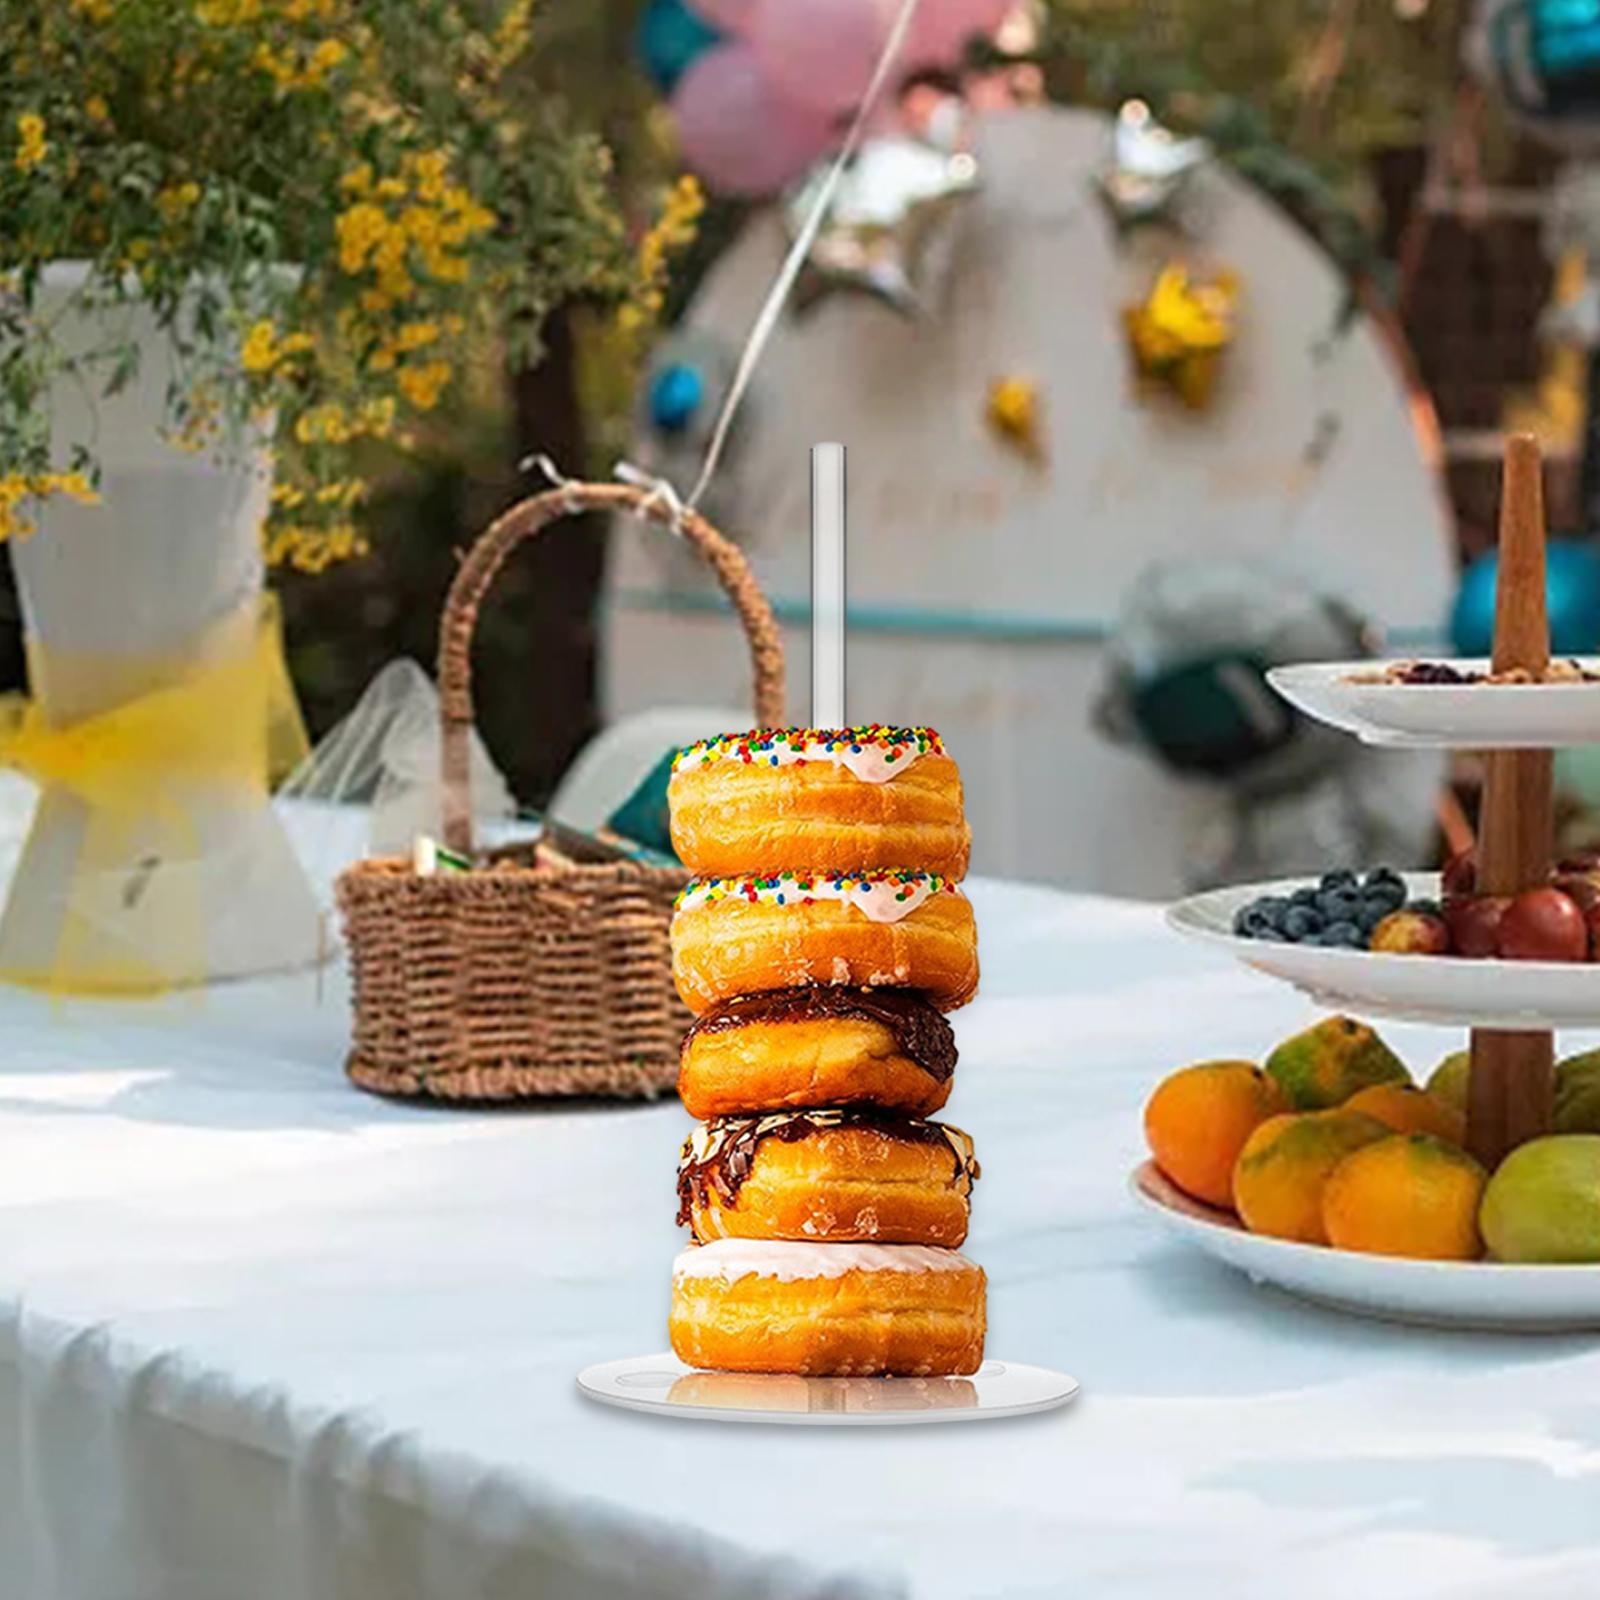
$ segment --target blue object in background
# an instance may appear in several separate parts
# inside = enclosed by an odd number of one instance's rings
[[[1587,117],[1600,111],[1600,0],[1514,0],[1493,13],[1489,33],[1489,47],[1499,85],[1512,105],[1527,114],[1561,118]]]
[[[636,36],[636,51],[647,73],[662,92],[669,94],[688,67],[706,50],[720,41],[723,35],[679,0],[651,0],[640,18]]]
[[[651,423],[660,431],[671,434],[680,432],[688,427],[704,401],[706,387],[704,378],[699,369],[685,362],[672,362],[662,367],[653,378],[649,389],[648,408]]]
[[[1600,551],[1591,540],[1567,537],[1551,539],[1547,552],[1547,599],[1552,652],[1558,655],[1587,655],[1600,651]],[[1490,551],[1476,559],[1464,574],[1452,612],[1449,632],[1456,652],[1464,656],[1487,656],[1492,653],[1498,552]]]
[[[671,837],[668,787],[679,750],[675,747],[665,753],[608,820],[607,826],[625,838],[634,841],[670,861],[677,861]]]

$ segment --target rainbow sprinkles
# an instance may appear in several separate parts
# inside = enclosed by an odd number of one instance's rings
[[[930,728],[871,724],[845,729],[757,729],[746,732],[715,735],[683,750],[674,761],[673,775],[727,760],[747,765],[776,767],[813,762],[827,762],[844,767],[863,782],[880,783],[893,779],[924,755],[944,755],[944,746],[937,732]]]
[[[774,875],[695,879],[678,894],[674,915],[681,916],[711,905],[735,901],[772,906],[801,905],[829,899],[850,905],[874,922],[887,923],[902,921],[936,893],[961,894],[955,881],[940,874],[893,869],[861,873],[813,874],[789,871]]]

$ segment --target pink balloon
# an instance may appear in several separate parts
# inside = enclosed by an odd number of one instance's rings
[[[703,19],[725,33],[740,34],[747,32],[755,10],[755,0],[687,0],[689,7]]]
[[[797,103],[835,115],[853,110],[865,93],[886,37],[876,0],[757,0],[748,36],[774,86]]]
[[[699,57],[682,76],[672,101],[681,149],[688,164],[715,190],[729,195],[756,196],[769,194],[800,175],[827,149],[834,136],[831,120],[819,111],[796,105],[776,92],[751,46],[738,42],[715,47]]]
[[[1013,0],[921,0],[911,24],[907,48],[907,59],[914,65],[956,65],[960,60],[967,42],[973,35],[990,33],[997,28],[1011,8]],[[891,13],[896,9],[894,0],[886,0]]]

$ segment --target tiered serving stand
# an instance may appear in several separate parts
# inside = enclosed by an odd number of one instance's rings
[[[1289,945],[1245,939],[1232,934],[1234,912],[1260,895],[1294,887],[1257,884],[1193,897],[1171,908],[1168,921],[1178,932],[1227,947],[1239,960],[1298,987],[1329,1008],[1362,1016],[1470,1026],[1469,1146],[1490,1171],[1516,1146],[1551,1131],[1554,1120],[1554,1028],[1600,1026],[1600,965],[1467,959]],[[1553,851],[1552,763],[1555,746],[1600,741],[1600,683],[1444,686],[1352,681],[1373,663],[1332,663],[1278,670],[1273,687],[1310,715],[1377,745],[1483,750],[1485,778],[1478,838],[1478,891],[1507,896],[1546,883]],[[1134,1174],[1134,1191],[1174,1232],[1259,1281],[1362,1314],[1431,1324],[1530,1331],[1600,1329],[1600,1266],[1407,1261],[1251,1235],[1235,1218],[1190,1200],[1148,1163]],[[1545,533],[1539,449],[1531,436],[1508,440],[1505,456],[1493,670],[1542,672],[1550,658],[1545,592]],[[1437,878],[1418,874],[1408,881],[1413,894],[1437,895]]]

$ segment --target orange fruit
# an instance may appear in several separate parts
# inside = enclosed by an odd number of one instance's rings
[[[1385,1255],[1438,1260],[1475,1260],[1484,1253],[1477,1215],[1488,1175],[1474,1158],[1454,1144],[1427,1134],[1394,1135],[1354,1151],[1334,1171],[1323,1189],[1323,1219],[1329,1242],[1339,1248]]]
[[[1371,1086],[1358,1092],[1345,1103],[1344,1109],[1361,1112],[1376,1118],[1397,1134],[1427,1134],[1462,1147],[1466,1139],[1466,1117],[1462,1111],[1429,1091],[1406,1085],[1384,1084]]]
[[[1160,1084],[1145,1107],[1144,1122],[1148,1145],[1158,1166],[1172,1182],[1192,1196],[1222,1209],[1232,1207],[1232,1174],[1236,1160],[1247,1139],[1262,1122],[1285,1109],[1286,1102],[1278,1085],[1254,1064],[1244,1061],[1216,1061],[1188,1067],[1169,1076]]]
[[[1323,1187],[1338,1165],[1361,1146],[1391,1137],[1390,1130],[1374,1117],[1340,1108],[1325,1111],[1279,1115],[1259,1125],[1245,1142],[1233,1175],[1234,1203],[1242,1219],[1253,1232],[1307,1243],[1328,1244],[1323,1217]]]

